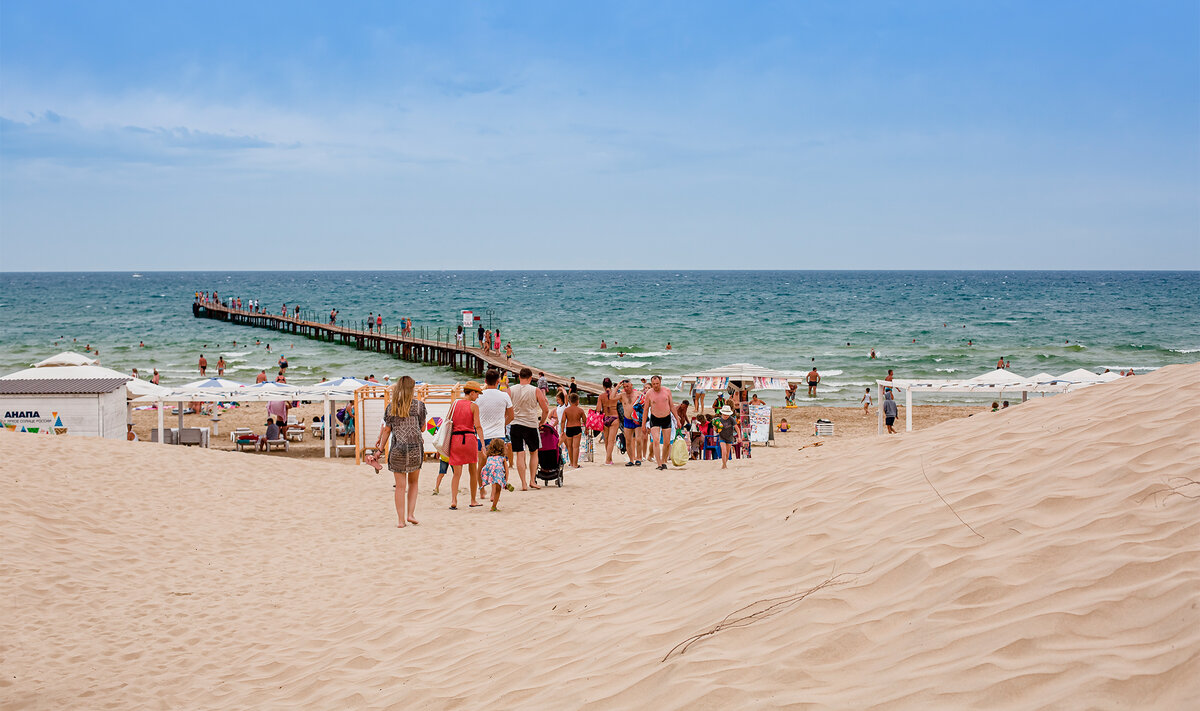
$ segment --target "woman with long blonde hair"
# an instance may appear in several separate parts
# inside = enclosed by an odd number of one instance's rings
[[[415,517],[419,476],[424,454],[424,444],[422,434],[427,417],[424,403],[415,398],[415,381],[410,376],[403,376],[396,381],[389,391],[381,429],[375,448],[375,452],[380,452],[384,443],[390,436],[390,444],[387,461],[389,470],[393,473],[395,480],[394,502],[398,518],[398,527],[405,527],[406,523],[419,524]]]

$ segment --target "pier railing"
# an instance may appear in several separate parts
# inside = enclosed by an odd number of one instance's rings
[[[544,372],[548,381],[561,389],[570,386],[570,378],[529,365],[496,352],[467,344],[476,340],[477,333],[464,333],[465,342],[460,346],[456,340],[457,326],[438,326],[414,325],[410,333],[404,334],[399,326],[385,323],[383,333],[376,328],[368,329],[365,320],[330,323],[323,322],[317,312],[302,308],[298,316],[293,309],[287,314],[258,313],[210,302],[193,303],[193,316],[217,319],[231,323],[286,332],[321,340],[352,345],[361,350],[373,350],[406,360],[462,370],[481,376],[488,367],[496,368],[503,373],[515,374],[527,366],[535,373]],[[580,393],[597,396],[604,390],[598,383],[577,380],[575,384]]]

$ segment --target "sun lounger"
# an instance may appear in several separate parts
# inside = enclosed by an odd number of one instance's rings
[[[206,442],[201,429],[197,428],[183,428],[179,433],[179,444],[184,445],[190,445],[203,446]]]
[[[288,440],[285,438],[284,439],[266,440],[259,440],[263,443],[265,451],[269,452],[272,447],[276,447],[277,448],[282,447],[285,451],[289,450]]]

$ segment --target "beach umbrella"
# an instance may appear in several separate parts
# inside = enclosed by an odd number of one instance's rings
[[[333,432],[334,428],[330,427],[331,407],[331,402],[335,400],[348,400],[353,399],[355,390],[361,387],[380,384],[357,378],[349,377],[340,377],[336,379],[305,387],[305,389],[322,397],[324,402],[323,413],[323,419],[327,432]],[[325,457],[329,458],[332,440],[332,436],[325,436]]]
[[[131,375],[100,366],[94,365],[67,365],[52,367],[33,367],[7,375],[3,379],[17,380],[32,379],[40,380],[51,379],[62,379],[66,380],[79,379],[101,379],[122,378],[133,380]]]
[[[166,395],[170,393],[172,389],[150,383],[149,381],[135,379],[131,379],[126,383],[127,397],[131,399],[140,397]]]
[[[1105,379],[1094,373],[1083,368],[1079,368],[1065,373],[1058,378],[1059,380],[1068,381],[1075,383],[1095,383],[1104,382]]]
[[[435,416],[430,418],[426,424],[426,430],[431,436],[436,434],[437,429],[441,426],[443,419]]]
[[[213,377],[183,385],[180,390],[232,390],[247,387],[246,384],[222,378]]]
[[[100,361],[74,352],[66,351],[46,359],[37,363],[31,365],[36,368],[45,367],[98,365]]]
[[[378,385],[378,383],[374,383],[366,380],[352,377],[340,377],[335,379],[313,385],[308,387],[318,390],[348,390],[352,391],[360,387],[370,385]]]
[[[264,382],[248,386],[236,392],[237,394],[247,396],[246,399],[261,399],[265,396],[275,396],[274,399],[295,399],[304,389],[294,385],[276,382]]]

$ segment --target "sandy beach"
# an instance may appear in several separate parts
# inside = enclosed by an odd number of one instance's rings
[[[317,457],[319,443],[306,438],[312,456],[290,457],[0,432],[0,539],[3,543],[0,704],[5,708],[714,708],[1185,708],[1200,696],[1200,518],[1200,365],[1194,363],[968,418],[988,408],[915,408],[917,433],[874,437],[876,418],[848,408],[788,410],[796,430],[723,473],[713,461],[661,473],[595,465],[567,474],[565,487],[505,495],[500,510],[447,510],[448,496],[430,496],[437,467],[425,465],[417,527],[395,529],[390,475]],[[265,404],[223,416],[222,433],[242,423],[261,428]],[[838,435],[803,451],[817,415],[835,420]],[[146,439],[153,412],[141,411],[136,430]]]

